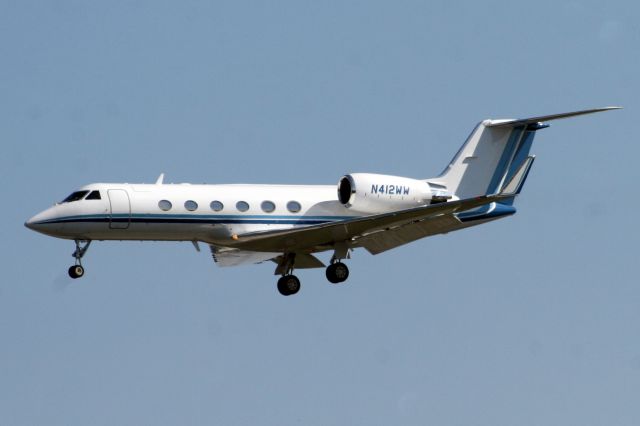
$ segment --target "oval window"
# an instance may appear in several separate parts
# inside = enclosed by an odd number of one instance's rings
[[[301,206],[299,202],[295,201],[289,201],[287,204],[287,208],[290,212],[295,213],[299,212],[301,210]]]
[[[217,201],[212,201],[210,204],[210,208],[214,211],[219,211],[223,210],[224,206],[222,202],[215,200]]]
[[[275,204],[271,201],[264,201],[261,203],[261,207],[264,212],[270,213],[274,211],[275,209]]]
[[[164,211],[168,211],[172,208],[172,204],[170,201],[166,200],[162,200],[158,202],[158,204],[159,208]]]
[[[240,201],[236,203],[236,207],[239,211],[244,212],[248,210],[249,209],[249,205],[247,202],[243,201]]]
[[[189,211],[194,211],[198,208],[198,204],[194,201],[193,200],[189,200],[184,203],[184,205],[185,209]]]

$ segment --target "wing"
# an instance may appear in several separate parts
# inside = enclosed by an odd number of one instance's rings
[[[446,227],[447,219],[443,216],[468,210],[508,198],[512,196],[497,194],[431,205],[388,213],[368,216],[342,221],[285,230],[266,231],[244,234],[229,240],[227,246],[243,250],[277,253],[309,253],[329,249],[337,243],[347,242],[351,247],[358,246],[358,240],[377,233],[393,230],[413,224],[424,222],[422,226],[435,225],[440,225],[440,232],[435,233],[447,232]],[[415,239],[427,236],[417,233]],[[452,217],[448,220],[458,220]]]
[[[446,233],[466,226],[452,214],[445,214],[431,219],[408,223],[391,229],[371,233],[356,239],[357,245],[364,248],[370,253],[374,255],[429,236]]]

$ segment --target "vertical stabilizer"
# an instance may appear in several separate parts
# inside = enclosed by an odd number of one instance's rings
[[[544,122],[617,109],[621,107],[605,107],[601,108],[519,119],[487,120],[479,123],[442,174],[436,178],[428,180],[431,185],[445,186],[447,192],[461,199],[500,193],[506,189],[515,196],[520,192],[533,161],[533,157],[529,155],[536,131],[548,127]]]
[[[433,181],[446,186],[447,191],[462,199],[489,194],[498,193],[504,185],[512,180],[513,176],[523,165],[527,161],[536,130],[543,126],[526,124],[513,126],[495,127],[486,126],[489,122],[485,121],[478,124],[465,143],[441,175]]]

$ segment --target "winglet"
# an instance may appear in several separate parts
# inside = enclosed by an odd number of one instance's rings
[[[622,107],[614,106],[610,106],[608,107],[598,108],[564,113],[533,117],[521,119],[493,120],[486,120],[483,124],[487,127],[512,127],[522,125],[526,125],[545,122],[548,121],[573,117],[588,114],[613,110],[622,109]]]
[[[161,173],[157,179],[155,183],[157,185],[162,185],[163,183],[164,177],[164,173]]]

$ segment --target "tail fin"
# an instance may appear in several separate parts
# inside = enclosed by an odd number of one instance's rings
[[[502,192],[517,195],[521,190],[534,158],[529,153],[537,130],[549,127],[543,122],[548,121],[615,109],[620,107],[607,107],[603,108],[521,119],[509,120],[486,120],[480,123],[476,127],[442,174],[429,182],[438,185],[444,185],[448,193],[454,194],[457,198],[464,199],[484,195],[496,194]]]

